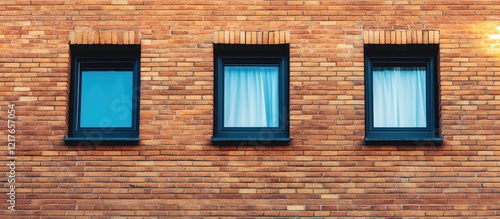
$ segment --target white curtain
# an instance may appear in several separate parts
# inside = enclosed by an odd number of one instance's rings
[[[373,70],[373,107],[374,127],[426,127],[426,93],[425,78],[426,74],[425,67],[375,67]]]
[[[279,127],[278,78],[278,66],[224,66],[224,127]]]

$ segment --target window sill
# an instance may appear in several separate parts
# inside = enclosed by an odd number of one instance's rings
[[[219,145],[233,145],[237,144],[244,145],[286,145],[291,141],[291,137],[276,138],[244,138],[214,137],[212,136],[211,140],[212,144]]]
[[[443,137],[435,137],[413,138],[385,138],[369,137],[365,137],[364,140],[367,145],[371,145],[396,144],[405,144],[419,146],[431,146],[442,145],[443,141]]]
[[[66,145],[75,145],[85,141],[89,144],[96,145],[134,145],[138,144],[139,140],[139,137],[109,137],[99,138],[77,137],[68,137],[66,136],[62,139],[64,140]]]

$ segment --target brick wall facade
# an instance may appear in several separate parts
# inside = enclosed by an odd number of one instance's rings
[[[500,216],[500,28],[500,2],[496,0],[411,0],[384,1],[276,0],[201,0],[197,1],[121,0],[72,1],[54,0],[2,0],[0,4],[0,123],[2,136],[1,179],[1,219],[16,216],[49,218],[168,217],[317,217],[430,217],[482,218]],[[238,44],[244,42],[250,44],[290,44],[290,134],[293,140],[286,146],[237,145],[223,146],[211,145],[210,138],[213,132],[214,43]],[[366,145],[363,139],[365,131],[364,44],[439,44],[440,131],[444,139],[443,145]],[[70,71],[70,44],[141,44],[140,144],[132,146],[65,145],[63,138],[68,132],[68,106]],[[16,212],[8,210],[8,183],[7,116],[10,102],[16,105]]]

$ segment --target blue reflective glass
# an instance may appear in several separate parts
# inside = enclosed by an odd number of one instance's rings
[[[81,80],[80,115],[80,122],[79,126],[82,128],[128,128],[132,127],[132,101],[133,79],[133,71],[82,71]]]

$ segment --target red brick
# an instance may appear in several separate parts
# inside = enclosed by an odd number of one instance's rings
[[[5,211],[5,217],[86,217],[107,218],[113,216],[148,217],[329,217],[496,217],[498,213],[498,173],[500,91],[500,41],[492,36],[498,35],[498,7],[495,1],[358,1],[352,0],[330,1],[221,1],[100,0],[92,1],[6,0],[0,2],[0,75],[0,120],[5,121],[9,103],[16,103],[16,153],[18,161],[16,180],[16,212]],[[290,122],[291,144],[283,146],[240,145],[218,146],[210,144],[213,124],[213,44],[290,44]],[[368,146],[364,144],[365,104],[363,48],[365,44],[439,44],[439,98],[440,130],[445,140],[442,146],[382,145]],[[71,64],[68,44],[141,44],[141,120],[139,145],[66,146],[61,138],[68,133],[67,122]],[[0,169],[5,175],[9,169],[4,164]],[[1,207],[6,210],[9,203],[2,201]],[[6,155],[0,159],[8,163]],[[5,144],[2,151],[8,153]]]

